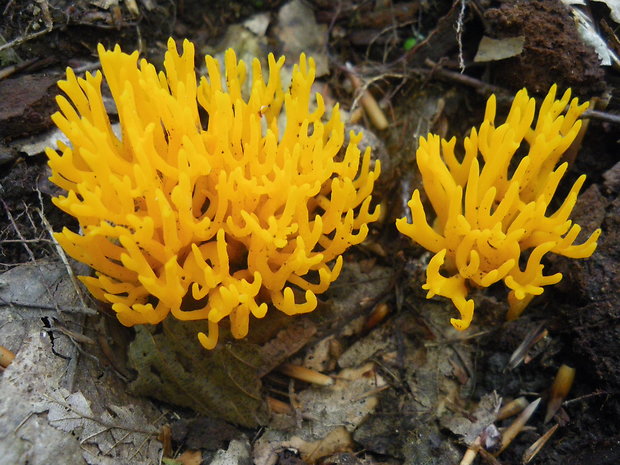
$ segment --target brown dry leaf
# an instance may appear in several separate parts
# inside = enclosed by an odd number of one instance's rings
[[[253,451],[253,462],[258,465],[275,465],[279,451],[288,446],[303,449],[304,460],[313,461],[323,456],[332,454],[336,451],[346,449],[350,443],[350,435],[374,410],[378,403],[378,396],[386,386],[385,380],[376,373],[373,363],[369,363],[362,367],[343,370],[333,377],[336,381],[333,385],[324,387],[311,386],[298,394],[299,412],[304,419],[303,426],[294,430],[294,434],[268,427],[254,444]]]
[[[202,455],[201,451],[197,450],[189,450],[182,453],[176,460],[181,465],[200,465],[202,460]]]
[[[309,463],[315,463],[317,459],[337,453],[352,450],[353,446],[353,442],[350,434],[345,427],[341,426],[334,429],[323,438],[315,441],[306,441],[297,436],[293,436],[286,444],[287,447],[292,447],[299,450],[303,460]]]
[[[317,332],[317,328],[314,323],[306,319],[299,318],[291,321],[287,327],[278,333],[276,337],[263,345],[260,349],[260,353],[263,363],[258,372],[258,376],[262,377],[272,371],[284,361],[304,347]]]

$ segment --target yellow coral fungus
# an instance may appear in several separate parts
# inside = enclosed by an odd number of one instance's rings
[[[351,133],[349,147],[339,156],[344,140],[344,127],[336,105],[328,121],[322,122],[325,109],[321,95],[316,93],[316,110],[309,111],[316,64],[302,54],[293,72],[290,88],[284,92],[279,76],[285,58],[268,57],[269,77],[265,81],[259,60],[255,59],[249,71],[230,49],[225,54],[224,77],[217,60],[206,55],[207,76],[197,80],[194,68],[194,46],[185,40],[182,55],[170,39],[162,73],[135,53],[98,48],[102,69],[119,113],[121,135],[114,133],[101,96],[102,72],[79,79],[70,68],[59,86],[68,98],[58,96],[59,111],[52,118],[71,143],[47,151],[53,181],[68,193],[53,200],[56,205],[79,220],[80,234],[65,229],[55,237],[71,256],[95,269],[95,276],[80,278],[97,299],[109,302],[123,325],[160,323],[169,313],[181,320],[209,320],[209,333],[197,335],[203,347],[214,348],[218,339],[218,322],[229,316],[232,335],[238,339],[247,335],[250,314],[262,319],[270,304],[289,315],[313,311],[317,304],[316,294],[324,292],[340,273],[344,249],[365,239],[369,223],[378,219],[378,207],[370,212],[371,193],[380,169],[378,161],[372,170],[369,149],[362,156],[357,145],[362,135]],[[249,96],[244,96],[243,85],[251,71]],[[209,116],[205,129],[201,123],[200,108]],[[279,130],[279,116],[286,114],[286,128]]]
[[[567,169],[567,163],[556,166],[562,155],[575,139],[581,127],[579,117],[587,107],[588,103],[580,104],[576,98],[570,101],[570,89],[557,101],[555,84],[541,104],[534,126],[536,103],[524,89],[516,94],[505,123],[495,128],[496,103],[494,94],[488,99],[484,120],[478,131],[474,128],[464,142],[464,155],[460,162],[455,155],[456,138],[446,141],[433,134],[421,139],[417,154],[417,163],[422,176],[423,186],[436,217],[432,226],[428,223],[419,191],[415,190],[409,203],[413,222],[408,224],[406,217],[396,221],[398,230],[435,254],[427,266],[427,281],[423,286],[429,298],[438,295],[451,299],[460,313],[460,319],[453,318],[450,323],[461,331],[469,326],[474,312],[474,301],[467,298],[470,286],[487,287],[502,280],[510,290],[508,319],[517,318],[534,296],[543,293],[543,286],[558,283],[562,274],[543,275],[542,257],[549,252],[573,258],[588,258],[595,250],[600,230],[595,231],[582,245],[573,244],[582,228],[568,219],[586,175],[579,177],[560,206],[554,212],[550,205],[560,181]],[[513,157],[524,141],[526,154],[517,163]],[[529,256],[526,260],[523,253],[529,250]],[[448,276],[441,275],[442,268]]]

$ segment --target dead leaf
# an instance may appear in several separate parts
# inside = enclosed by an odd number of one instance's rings
[[[109,455],[114,451],[124,451],[111,454],[119,459],[127,459],[134,457],[149,439],[153,439],[158,435],[158,430],[147,424],[143,424],[144,419],[136,414],[132,406],[126,406],[108,405],[108,411],[96,416],[91,409],[91,404],[80,391],[69,394],[66,390],[61,388],[48,398],[48,422],[54,427],[71,434],[79,440],[82,447],[89,444],[94,444],[103,456]],[[122,445],[129,446],[124,448],[118,446]]]
[[[599,33],[593,19],[581,10],[576,8],[571,8],[571,11],[576,21],[579,34],[583,42],[591,46],[597,54],[603,66],[609,66],[613,63],[620,66],[620,59]],[[618,6],[620,3],[616,0],[615,2]],[[620,11],[620,5],[618,9]]]
[[[243,24],[246,28],[258,36],[264,36],[269,26],[270,22],[270,13],[260,13],[252,16],[244,21]]]
[[[617,0],[592,0],[598,2],[603,3],[609,8],[610,12],[611,19],[617,23],[618,24],[620,24],[620,2]]]
[[[501,403],[501,399],[496,392],[492,392],[483,396],[475,410],[470,414],[466,416],[459,414],[447,413],[441,419],[442,425],[446,427],[455,434],[462,436],[464,441],[467,445],[471,445],[489,425],[493,424],[496,419]]]
[[[16,267],[0,276],[0,302],[11,302],[0,314],[0,339],[17,354],[0,378],[0,454],[2,463],[29,463],[33,465],[63,464],[74,465],[113,465],[130,462],[134,465],[157,463],[161,446],[152,434],[156,434],[155,426],[161,413],[146,400],[128,397],[124,384],[109,371],[104,372],[94,357],[95,347],[88,347],[88,353],[82,357],[70,339],[59,331],[43,331],[42,320],[62,320],[62,327],[76,333],[89,330],[84,321],[83,309],[75,293],[75,289],[62,263],[49,262],[33,265]]]
[[[481,40],[475,57],[474,58],[474,62],[485,62],[502,60],[519,55],[522,53],[525,41],[523,36],[512,37],[500,39],[493,39],[487,36],[483,36]]]
[[[238,439],[232,440],[226,450],[219,450],[215,455],[213,459],[210,463],[210,465],[252,465],[251,456],[251,447],[248,439],[244,437],[244,438],[240,440]]]
[[[303,460],[309,463],[314,463],[320,458],[338,453],[352,450],[353,446],[353,442],[349,433],[346,428],[341,426],[334,429],[327,434],[324,438],[314,441],[306,441],[297,436],[293,436],[285,445],[287,447],[292,447],[299,450]]]
[[[172,404],[188,407],[205,415],[216,416],[235,423],[251,427],[267,422],[267,411],[262,398],[260,378],[256,374],[256,367],[261,365],[258,349],[244,340],[230,347],[221,344],[212,351],[206,351],[197,343],[196,332],[203,329],[200,322],[191,322],[192,326],[170,318],[162,323],[164,331],[157,331],[157,327],[137,326],[135,339],[128,350],[129,366],[138,372],[138,376],[129,386],[134,394],[153,397]]]
[[[386,384],[382,377],[375,371],[373,363],[369,363],[359,368],[343,370],[333,377],[337,380],[333,385],[319,388],[313,387],[306,389],[297,395],[303,417],[312,419],[308,425],[314,438],[321,438],[330,433],[335,426],[342,426],[351,432],[374,410],[378,402],[377,395]]]
[[[201,451],[197,450],[189,450],[184,452],[175,460],[181,465],[200,465],[202,460],[202,455]]]
[[[233,423],[251,427],[266,423],[268,418],[266,405],[263,398],[261,378],[305,345],[316,329],[313,323],[304,318],[291,319],[281,312],[272,312],[266,317],[254,322],[248,338],[227,344],[222,341],[214,350],[206,351],[197,343],[196,332],[206,330],[207,323],[198,321],[184,322],[170,318],[162,322],[163,332],[156,327],[137,326],[135,340],[131,343],[128,354],[130,366],[138,372],[138,376],[130,385],[130,389],[137,394],[153,397],[172,404],[188,407],[204,415],[218,417]],[[226,340],[226,332],[221,330],[220,340]]]
[[[343,368],[349,368],[354,366],[358,366],[365,362],[376,354],[387,350],[392,343],[390,336],[394,330],[394,326],[388,323],[372,331],[366,336],[354,342],[338,359],[338,365]]]

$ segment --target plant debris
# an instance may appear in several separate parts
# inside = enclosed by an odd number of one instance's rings
[[[617,301],[620,290],[620,165],[617,160],[620,72],[612,53],[605,62],[604,50],[620,53],[617,29],[620,12],[612,0],[582,1],[576,6],[591,26],[589,43],[563,0],[471,2],[463,1],[266,0],[261,2],[213,1],[207,10],[198,0],[90,1],[8,0],[0,9],[0,222],[0,452],[7,463],[84,465],[161,464],[354,465],[480,464],[601,465],[620,461],[620,316]],[[253,321],[249,340],[225,342],[214,352],[192,351],[196,326],[167,320],[158,326],[120,327],[107,307],[89,300],[72,278],[87,271],[59,256],[49,232],[78,226],[51,205],[50,197],[61,194],[49,182],[42,147],[56,142],[47,117],[56,108],[54,83],[69,65],[81,76],[97,69],[96,43],[137,50],[160,70],[167,37],[201,43],[199,53],[219,53],[233,44],[241,58],[302,51],[314,56],[320,69],[315,86],[327,103],[341,102],[342,118],[371,145],[383,171],[373,198],[381,204],[382,217],[371,227],[366,241],[345,253],[342,273],[311,314],[281,320]],[[466,332],[458,332],[446,323],[456,312],[447,301],[427,300],[421,288],[430,255],[398,234],[393,221],[406,215],[406,201],[422,182],[414,159],[419,139],[431,132],[446,138],[463,138],[484,116],[484,102],[495,92],[498,116],[505,117],[513,91],[524,87],[538,99],[554,82],[562,93],[569,86],[582,102],[592,98],[587,131],[566,160],[570,165],[557,191],[564,196],[581,172],[589,176],[572,215],[586,235],[602,227],[598,248],[589,260],[576,261],[550,256],[543,265],[563,274],[563,281],[536,299],[521,318],[506,323],[502,289],[471,290],[477,317]],[[374,103],[359,112],[363,95],[372,95]],[[115,124],[116,110],[107,108]]]

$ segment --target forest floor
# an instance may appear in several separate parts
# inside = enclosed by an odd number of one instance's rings
[[[8,0],[0,18],[0,363],[0,462],[15,464],[288,464],[492,464],[599,465],[620,463],[620,196],[619,136],[620,132],[620,12],[615,2],[595,1],[570,8],[559,0],[438,1],[294,0],[237,1],[107,0],[90,1]],[[198,57],[234,48],[241,59],[285,55],[291,65],[302,51],[317,61],[317,87],[329,107],[339,102],[350,128],[364,131],[364,140],[383,167],[373,196],[382,207],[382,218],[371,226],[366,242],[347,251],[343,272],[311,315],[286,320],[272,311],[266,319],[252,322],[249,340],[223,343],[207,355],[195,342],[195,330],[169,319],[157,328],[123,328],[104,304],[95,302],[74,278],[90,270],[64,257],[49,233],[78,225],[50,202],[60,191],[47,180],[50,174],[44,149],[60,137],[49,116],[56,110],[57,83],[69,65],[79,73],[98,70],[97,43],[136,51],[160,67],[168,37],[195,42]],[[563,157],[570,165],[556,196],[556,207],[581,173],[588,175],[571,219],[584,228],[578,244],[599,227],[603,231],[593,256],[577,260],[549,254],[544,269],[563,273],[563,279],[534,300],[519,319],[506,322],[506,290],[501,284],[471,292],[477,309],[471,327],[460,333],[448,323],[457,311],[446,298],[426,299],[422,287],[430,254],[397,232],[393,220],[409,215],[406,205],[413,189],[422,187],[415,160],[419,140],[430,132],[459,141],[482,122],[487,98],[494,92],[498,100],[498,121],[506,115],[513,95],[524,87],[539,103],[553,84],[590,103],[581,134]],[[576,375],[568,394],[552,387],[558,373],[572,373]],[[312,383],[291,376],[300,365],[319,375]],[[589,18],[592,29],[578,30],[576,17]]]

